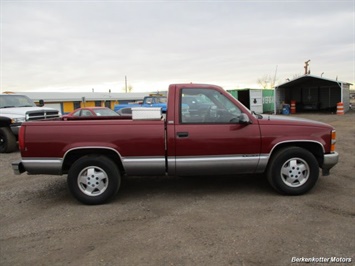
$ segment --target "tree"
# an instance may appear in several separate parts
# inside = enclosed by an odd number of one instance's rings
[[[128,85],[127,88],[125,87],[122,88],[123,91],[127,93],[128,93],[132,92],[133,88],[133,86],[132,85]]]
[[[276,82],[275,78],[273,78],[269,75],[264,75],[264,76],[258,79],[257,81],[260,86],[264,89],[271,88],[269,89],[274,88],[274,87],[276,83]]]

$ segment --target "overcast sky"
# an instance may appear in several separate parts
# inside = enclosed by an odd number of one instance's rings
[[[201,83],[211,83],[222,86],[226,89],[249,88],[261,88],[257,80],[268,75],[273,79],[276,73],[276,82],[280,84],[304,73],[304,62],[310,59],[310,70],[312,75],[320,76],[324,72],[323,77],[354,83],[355,62],[354,42],[355,0],[319,1],[162,1],[11,1],[1,0],[1,68],[0,91],[89,91],[93,88],[97,91],[123,92],[126,77],[134,92],[161,90],[166,90],[169,84],[186,82]]]

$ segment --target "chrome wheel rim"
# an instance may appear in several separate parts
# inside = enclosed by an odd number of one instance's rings
[[[108,186],[109,180],[107,175],[105,171],[99,167],[95,166],[90,166],[85,168],[79,173],[78,178],[78,186],[81,191],[85,194],[89,196],[96,196],[100,195],[105,192]]]
[[[292,187],[299,187],[306,183],[309,177],[310,171],[310,170],[309,166],[305,160],[298,158],[291,158],[284,163],[281,168],[281,178],[282,180],[287,186]]]

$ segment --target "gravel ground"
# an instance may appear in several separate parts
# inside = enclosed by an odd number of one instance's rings
[[[25,174],[14,176],[10,163],[20,158],[19,152],[0,155],[0,265],[188,265],[302,265],[310,258],[311,263],[347,265],[355,265],[355,112],[351,111],[343,116],[319,114],[293,115],[326,122],[336,127],[338,139],[337,150],[340,154],[340,161],[328,177],[321,177],[313,190],[306,195],[293,197],[279,195],[272,190],[263,176],[254,175],[231,177],[186,178],[170,177],[136,177],[127,179],[116,198],[108,204],[97,206],[86,206],[77,202],[69,193],[64,176],[29,176]]]

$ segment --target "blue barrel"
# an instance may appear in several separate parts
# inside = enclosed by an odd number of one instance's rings
[[[284,104],[282,110],[282,114],[285,115],[289,115],[290,113],[290,105],[288,104]]]

